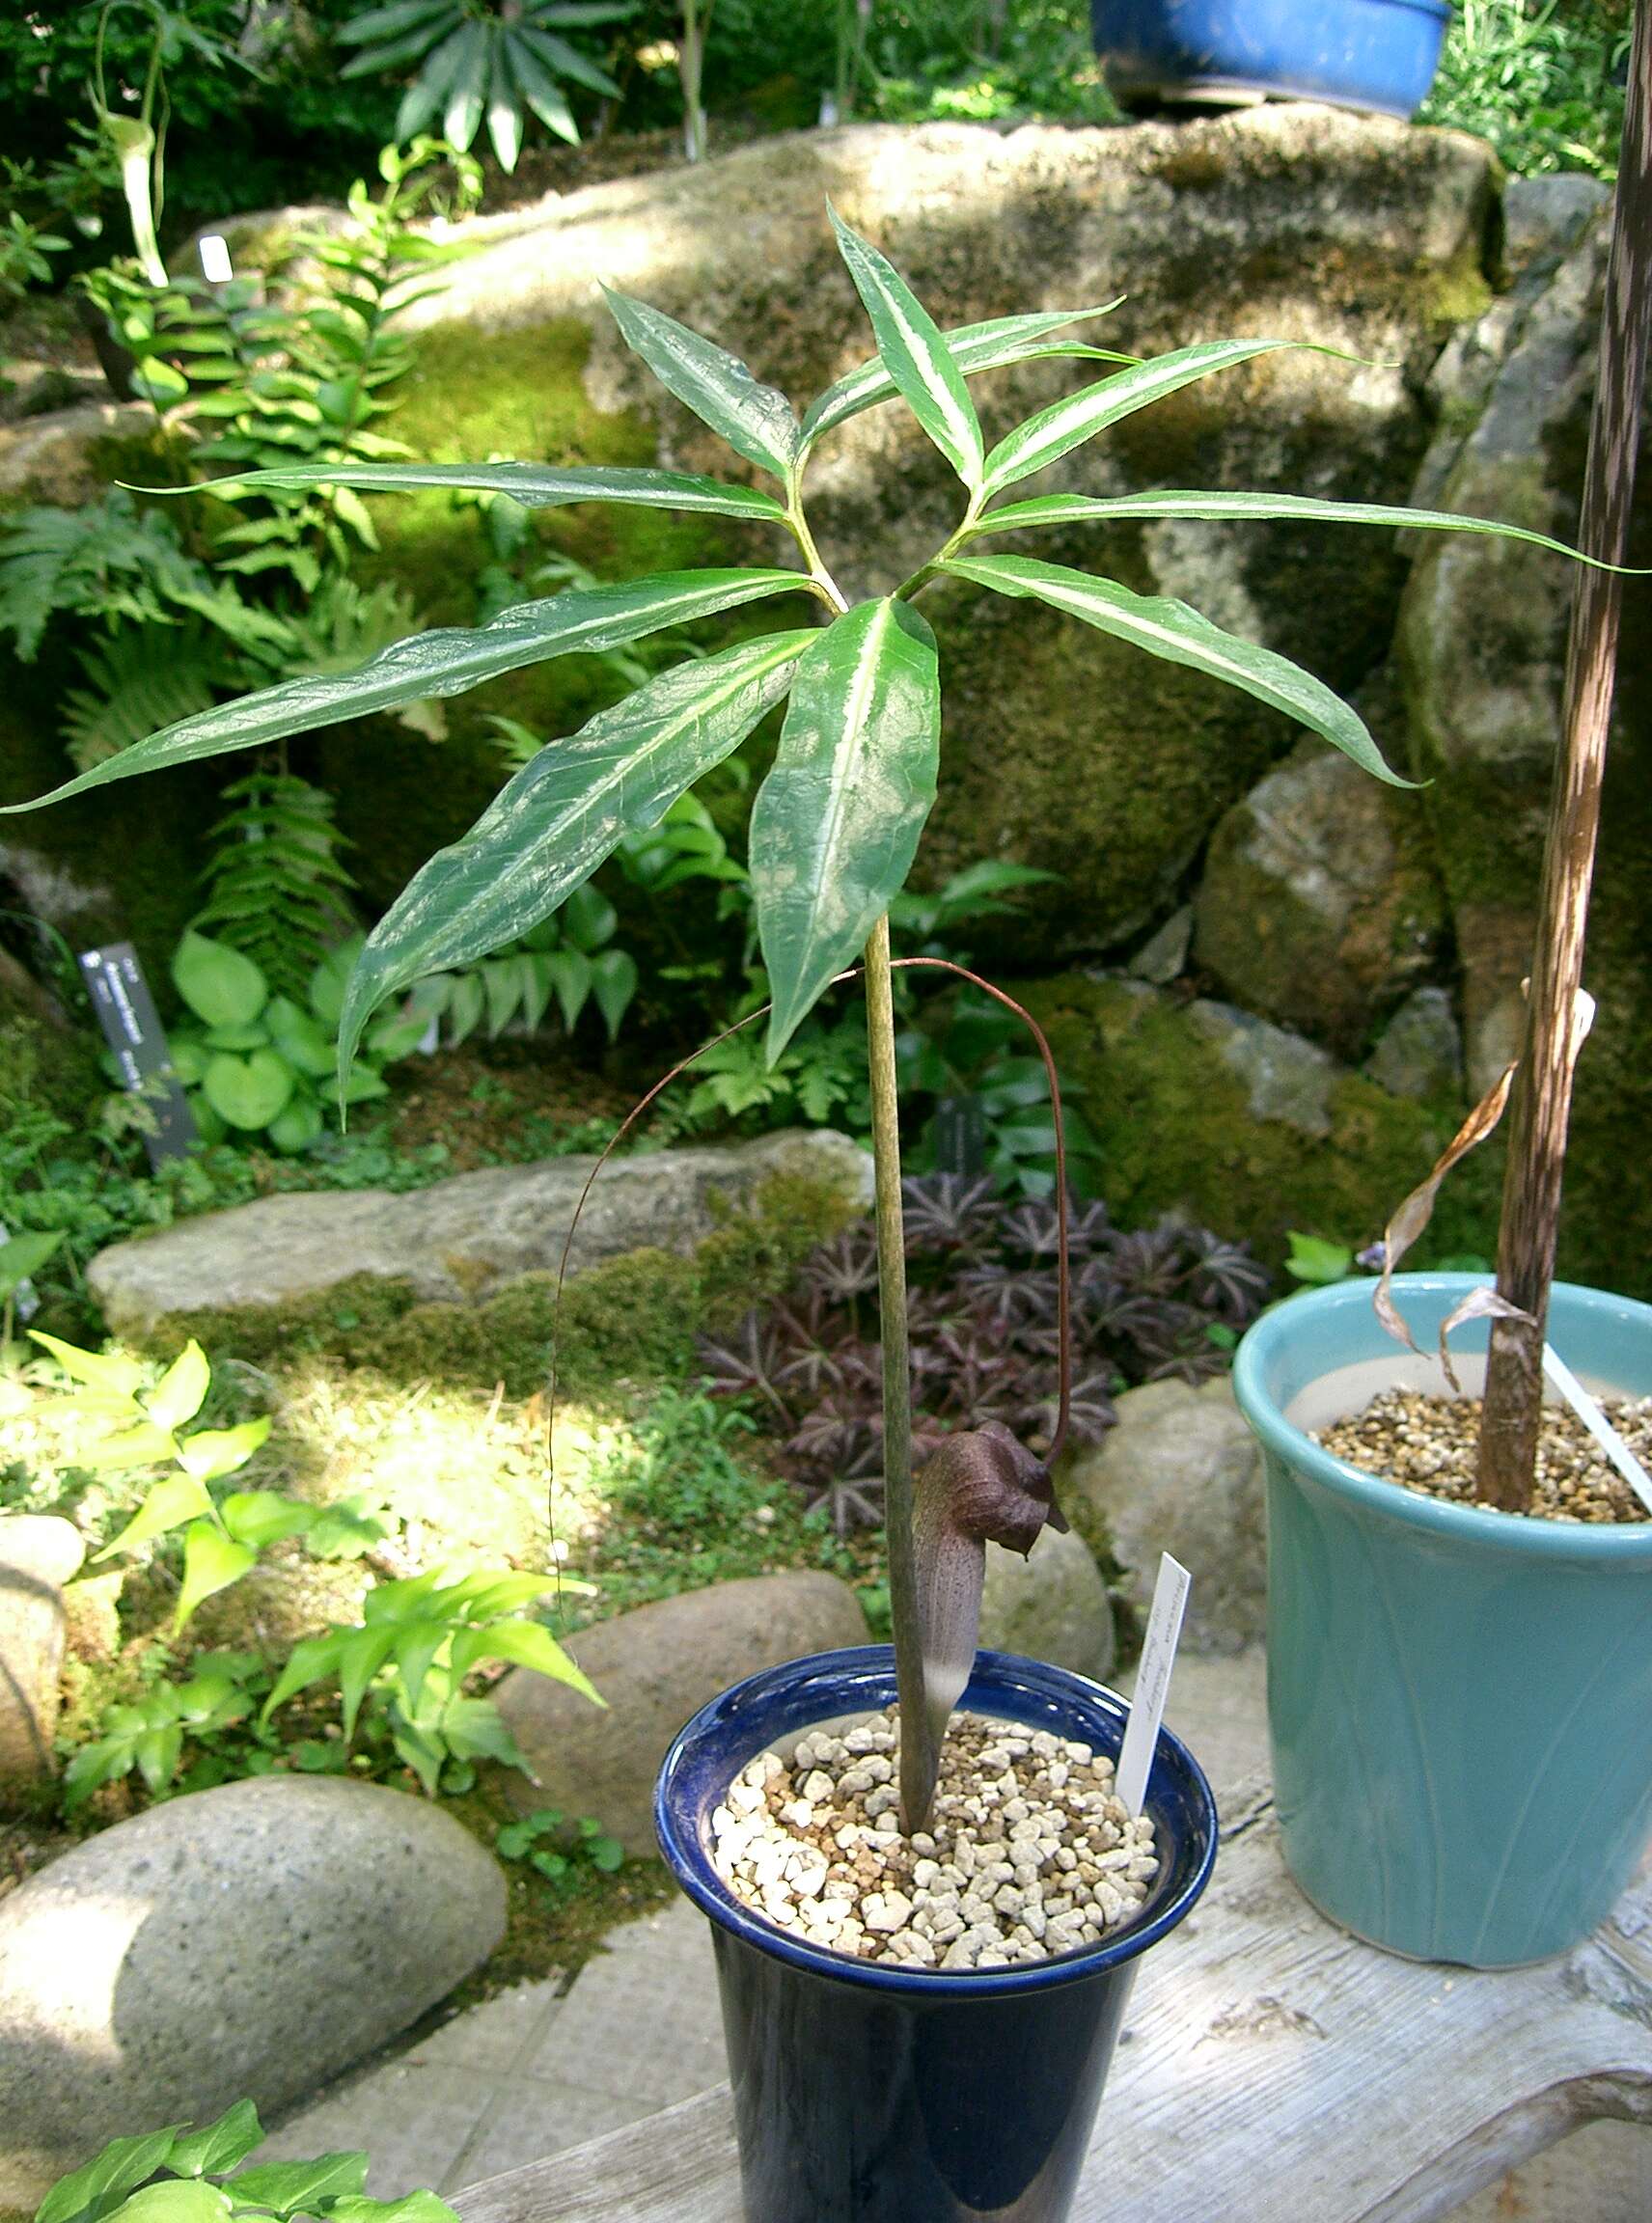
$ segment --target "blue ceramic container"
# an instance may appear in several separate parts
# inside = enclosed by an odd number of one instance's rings
[[[1421,102],[1433,79],[1450,13],[1444,0],[1091,0],[1093,42],[1118,96],[1219,101],[1238,96],[1280,95],[1409,117]]]
[[[1216,1855],[1217,1817],[1206,1778],[1177,1738],[1161,1734],[1145,1805],[1156,1825],[1162,1868],[1139,1921],[1103,1944],[1043,1963],[978,1972],[912,1971],[867,1963],[808,1945],[736,1901],[710,1862],[710,1818],[737,1772],[760,1751],[832,1720],[883,1708],[895,1698],[893,1654],[887,1647],[862,1647],[791,1662],[738,1684],[690,1720],[665,1759],[655,1799],[660,1847],[682,1887],[711,1918],[739,2141],[746,2223],[960,2223],[986,2215],[1054,2223],[1066,2215],[1140,1956],[1186,1916],[1207,1882]],[[981,1652],[961,1704],[1116,1754],[1127,1709],[1116,1695],[1077,1676],[1025,1659]]]
[[[1490,1967],[1519,1965],[1566,1951],[1589,1935],[1629,1881],[1652,1828],[1652,1523],[1585,1526],[1439,1502],[1372,1477],[1321,1450],[1301,1428],[1362,1406],[1379,1386],[1378,1369],[1417,1386],[1442,1387],[1438,1364],[1407,1358],[1379,1325],[1368,1280],[1298,1295],[1265,1314],[1245,1336],[1235,1363],[1234,1391],[1265,1452],[1269,1525],[1268,1685],[1275,1782],[1285,1857],[1302,1889],[1333,1919],[1369,1941],[1409,1956]],[[1652,1306],[1561,1283],[1553,1289],[1549,1340],[1589,1387],[1652,1393]],[[1399,1276],[1394,1295],[1420,1346],[1433,1351],[1442,1320],[1482,1276]],[[1453,1335],[1453,1352],[1485,1353],[1483,1321]],[[1344,1367],[1369,1367],[1368,1376],[1327,1382]]]

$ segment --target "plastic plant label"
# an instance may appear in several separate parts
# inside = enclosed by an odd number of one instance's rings
[[[1618,1472],[1648,1510],[1652,1512],[1652,1478],[1628,1447],[1598,1404],[1551,1346],[1544,1344],[1543,1373],[1559,1392]]]
[[[201,239],[199,249],[200,260],[204,277],[208,284],[216,286],[230,283],[234,275],[227,240],[220,234],[207,234]]]
[[[1167,1553],[1162,1555],[1133,1698],[1117,1767],[1115,1792],[1131,1816],[1140,1816],[1161,1727],[1191,1581],[1188,1570]]]
[[[99,1024],[125,1090],[145,1097],[153,1115],[141,1136],[152,1168],[188,1154],[200,1139],[193,1115],[173,1067],[171,1055],[142,966],[130,943],[120,943],[83,952],[78,961]]]

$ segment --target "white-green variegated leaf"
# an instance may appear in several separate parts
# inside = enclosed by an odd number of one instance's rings
[[[1119,421],[1196,382],[1254,358],[1298,343],[1269,339],[1198,344],[1149,361],[1067,397],[1039,412],[1005,436],[985,460],[985,490],[988,496],[1054,462]]]
[[[785,523],[785,508],[769,494],[702,476],[644,468],[554,466],[507,461],[470,464],[370,463],[280,466],[208,481],[205,487],[144,490],[148,492],[209,493],[231,496],[341,486],[363,492],[400,492],[433,488],[503,494],[529,508],[604,502]]]
[[[1155,489],[1142,494],[1119,497],[1059,495],[1031,500],[989,511],[978,520],[977,533],[1133,520],[1184,519],[1200,521],[1340,523],[1485,535],[1525,542],[1597,568],[1612,569],[1554,537],[1518,527],[1467,514],[1401,507],[1264,493]]]
[[[749,642],[706,659],[683,663],[653,678],[570,737],[550,743],[514,776],[465,837],[427,862],[371,935],[352,974],[339,1029],[340,1077],[346,1073],[363,1027],[378,1003],[427,974],[464,966],[530,931],[578,888],[626,836],[654,826],[679,795],[737,747],[789,685],[798,655],[821,635],[793,631]]]
[[[439,628],[397,642],[350,672],[291,680],[183,719],[31,803],[0,807],[0,814],[28,810],[137,774],[200,760],[334,723],[463,692],[502,673],[567,653],[606,651],[658,631],[759,599],[796,590],[804,583],[791,571],[749,569],[661,574],[629,583],[576,590],[513,607],[481,628]]]
[[[882,364],[926,433],[972,491],[980,484],[983,454],[982,433],[964,375],[938,326],[887,259],[830,210],[840,253],[870,319]]]
[[[815,637],[800,660],[776,759],[753,805],[749,857],[759,935],[773,1003],[768,1037],[771,1063],[833,977],[855,960],[869,932],[904,882],[937,789],[941,696],[934,636],[924,619],[906,603],[883,598],[855,607]]]
[[[605,287],[604,295],[625,342],[666,388],[748,460],[785,480],[801,447],[801,430],[789,401],[777,390],[758,381],[742,361],[711,341],[640,300]]]
[[[1058,342],[1052,337],[1074,323],[1108,314],[1125,298],[1121,295],[1111,302],[1085,310],[1037,313],[999,318],[948,330],[941,337],[960,370],[968,376],[1048,355],[1071,356],[1132,367],[1139,359],[1073,341]],[[898,396],[899,390],[880,358],[858,367],[826,390],[806,412],[802,426],[805,445],[811,445],[826,433],[864,411]]]
[[[1166,661],[1198,670],[1250,695],[1315,731],[1378,779],[1396,786],[1414,785],[1388,768],[1361,717],[1330,688],[1285,657],[1223,630],[1180,600],[1142,596],[1116,584],[1074,569],[1017,557],[953,558],[941,567],[947,573],[1007,595],[1039,600]]]

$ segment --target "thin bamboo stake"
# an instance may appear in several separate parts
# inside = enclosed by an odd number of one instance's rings
[[[874,927],[866,948],[866,989],[874,1164],[883,1386],[884,1500],[891,1610],[901,1730],[900,1769],[903,1821],[908,1830],[922,1825],[927,1799],[924,1755],[924,1676],[914,1538],[911,1447],[911,1387],[890,938],[887,915]]]
[[[1480,1440],[1478,1488],[1481,1500],[1513,1511],[1528,1508],[1533,1492],[1542,1388],[1541,1360],[1555,1257],[1575,1060],[1581,1044],[1579,999],[1620,628],[1621,580],[1612,572],[1588,568],[1579,578],[1568,645],[1562,741],[1546,848],[1524,1046],[1515,1087],[1498,1260],[1498,1291],[1528,1317],[1494,1324]],[[1583,552],[1604,563],[1622,563],[1627,550],[1652,305],[1652,0],[1638,0],[1580,535]]]

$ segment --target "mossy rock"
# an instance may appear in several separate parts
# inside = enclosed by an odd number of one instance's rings
[[[1293,1229],[1362,1247],[1376,1239],[1396,1205],[1423,1178],[1455,1127],[1454,1107],[1401,1101],[1358,1074],[1323,1065],[1324,1085],[1310,1121],[1257,1116],[1247,1083],[1223,1057],[1217,1035],[1198,1022],[1199,1009],[1121,979],[1070,974],[1019,991],[1050,1035],[1066,1096],[1090,1123],[1099,1143],[1098,1185],[1117,1221],[1129,1227],[1177,1210],[1228,1238],[1248,1240],[1270,1265],[1281,1262]],[[1415,1260],[1490,1251],[1494,1249],[1499,1167],[1484,1151],[1467,1162],[1443,1192],[1432,1227]]]
[[[400,1381],[430,1380],[527,1396],[545,1386],[554,1329],[557,1335],[559,1390],[594,1404],[690,1371],[699,1331],[731,1326],[748,1307],[782,1293],[812,1248],[840,1232],[854,1215],[840,1184],[796,1171],[769,1176],[745,1207],[731,1207],[689,1257],[647,1247],[597,1263],[565,1284],[558,1324],[554,1275],[523,1274],[479,1303],[422,1303],[409,1282],[363,1275],[281,1304],[171,1313],[141,1340],[159,1357],[172,1358],[193,1337],[212,1356],[279,1367],[320,1355]]]

